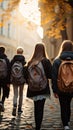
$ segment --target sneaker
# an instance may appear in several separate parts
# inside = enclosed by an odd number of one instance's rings
[[[16,116],[16,107],[14,107],[13,110],[12,115],[15,116]]]
[[[18,115],[19,115],[23,112],[19,106],[18,111]]]
[[[70,130],[69,126],[64,126],[64,130]]]

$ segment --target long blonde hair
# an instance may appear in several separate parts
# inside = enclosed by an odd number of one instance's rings
[[[60,56],[62,52],[69,51],[73,51],[73,42],[70,40],[64,40],[61,45],[57,58],[58,57]]]
[[[40,43],[38,43],[37,45],[36,43],[35,49],[33,55],[31,59],[28,63],[28,65],[32,62],[36,60],[40,61],[42,58],[46,58],[47,57],[44,44]]]

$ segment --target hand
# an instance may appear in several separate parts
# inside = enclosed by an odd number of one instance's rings
[[[54,97],[57,98],[58,98],[58,94],[56,93],[54,93]]]

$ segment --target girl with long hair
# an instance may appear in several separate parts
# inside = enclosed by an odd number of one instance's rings
[[[55,98],[59,98],[60,106],[61,114],[61,118],[64,128],[64,130],[70,130],[69,124],[70,124],[71,111],[71,107],[70,104],[71,106],[71,101],[73,96],[73,92],[71,93],[67,92],[63,92],[59,90],[57,82],[58,76],[59,67],[63,59],[64,60],[69,60],[67,59],[72,60],[73,60],[73,42],[70,40],[67,40],[63,41],[61,45],[60,50],[57,57],[55,59],[53,63],[52,72],[52,87],[54,94]]]
[[[34,103],[34,110],[35,124],[35,130],[40,130],[43,117],[44,106],[45,102],[47,96],[50,96],[50,89],[48,79],[49,79],[53,78],[51,77],[52,67],[50,60],[47,58],[44,44],[40,43],[36,44],[35,48],[34,53],[31,59],[28,63],[28,69],[30,65],[34,62],[39,61],[40,63],[40,60],[43,66],[43,71],[44,69],[47,80],[47,83],[44,89],[40,91],[39,92],[39,87],[37,91],[31,91],[29,88],[29,79],[28,82],[27,97],[32,99]],[[29,71],[28,73],[28,78],[29,76]]]

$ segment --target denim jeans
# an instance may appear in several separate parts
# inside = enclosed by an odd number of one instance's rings
[[[15,85],[13,85],[13,90],[14,94],[13,101],[13,106],[16,107],[17,107],[18,104],[18,107],[22,107],[23,95],[23,93],[24,85],[19,85],[21,86]]]

